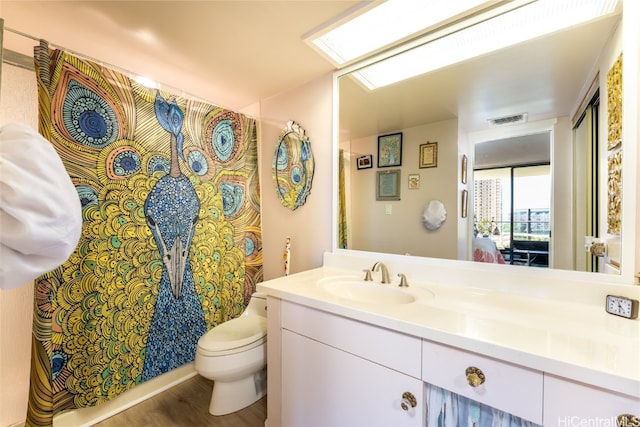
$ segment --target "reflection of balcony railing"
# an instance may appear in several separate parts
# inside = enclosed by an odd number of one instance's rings
[[[519,223],[515,223],[513,234],[522,239],[530,240],[549,239],[550,235],[550,224],[547,222],[542,223],[520,224],[525,226],[519,227]],[[511,231],[510,228],[510,223],[497,223],[498,233],[501,235],[509,235]],[[495,231],[489,234],[496,234]]]

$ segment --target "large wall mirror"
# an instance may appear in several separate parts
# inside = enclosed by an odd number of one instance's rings
[[[630,38],[637,38],[637,29],[623,31],[622,1],[616,14],[445,67],[420,76],[374,90],[367,89],[352,75],[361,68],[357,65],[337,73],[335,79],[336,155],[336,196],[335,235],[337,251],[341,249],[473,261],[473,243],[479,221],[475,199],[484,195],[478,188],[479,181],[487,179],[485,169],[493,162],[495,167],[539,166],[535,169],[520,169],[515,172],[524,176],[548,173],[546,185],[550,193],[546,216],[537,212],[539,222],[546,222],[547,243],[533,248],[533,255],[547,251],[533,265],[553,270],[604,271],[586,261],[584,218],[588,209],[601,225],[597,236],[611,246],[614,267],[622,261],[621,269],[608,269],[607,273],[620,274],[624,283],[632,280],[635,261],[635,245],[632,233],[626,236],[625,231],[635,232],[635,209],[627,206],[620,232],[607,233],[607,73]],[[400,201],[375,201],[378,136],[399,132],[403,134]],[[448,213],[445,221],[437,231],[426,230],[421,221],[422,210],[432,200],[442,201]],[[580,148],[584,123],[589,123],[593,137],[600,138],[599,159],[586,159]],[[421,167],[420,145],[437,142],[436,167]],[[634,139],[622,142],[631,157],[626,164],[635,169],[636,152]],[[600,177],[591,190],[594,198],[583,196],[584,180]],[[358,161],[371,155],[373,167],[360,168]],[[637,105],[634,111],[623,111],[627,121],[638,119]],[[637,51],[623,57],[638,63],[637,42],[630,43]],[[637,77],[622,76],[636,81],[630,85],[637,101]],[[624,197],[636,190],[628,185]],[[379,57],[362,64],[367,65],[383,59]],[[591,108],[593,114],[585,118],[585,112]],[[508,232],[511,225],[497,230]],[[635,123],[631,134],[638,134]],[[635,204],[634,193],[628,200]],[[489,234],[497,229],[493,223]]]

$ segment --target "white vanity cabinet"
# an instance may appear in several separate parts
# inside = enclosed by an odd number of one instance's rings
[[[396,332],[295,304],[281,302],[281,427],[314,426],[322,427],[393,426],[422,426],[424,409],[423,384],[420,378],[420,339]]]
[[[640,419],[640,395],[634,397],[617,393],[561,378],[553,375],[545,374],[544,387],[544,426],[625,426],[629,427],[639,425]],[[636,418],[635,425],[627,420],[627,425],[619,416],[629,415]]]
[[[626,426],[618,417],[627,414],[636,417],[640,416],[640,397],[637,393],[623,394],[578,382],[513,362],[522,358],[510,360],[478,353],[422,336],[394,329],[394,322],[382,317],[368,320],[370,315],[336,306],[329,306],[311,299],[295,302],[268,296],[268,394],[267,427],[292,427],[425,426],[430,416],[427,397],[438,399],[432,392],[432,386],[546,427],[597,426]]]

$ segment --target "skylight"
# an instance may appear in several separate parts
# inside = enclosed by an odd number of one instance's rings
[[[433,40],[361,69],[353,75],[370,89],[378,88],[497,50],[603,17],[618,12],[618,0],[516,0],[506,3],[495,0],[388,0],[373,2],[374,6],[362,8],[360,13],[329,25],[323,30],[304,39],[329,58],[336,66],[340,67],[404,43],[430,32],[430,36]],[[448,29],[451,33],[437,37],[435,31],[454,24],[459,30]],[[488,10],[497,15],[482,21],[477,15]],[[471,16],[476,21],[470,22]]]
[[[340,67],[357,59],[388,46],[441,24],[453,18],[496,2],[485,0],[389,0],[382,2],[378,1],[376,7],[360,9],[366,11],[355,16],[351,16],[341,26],[330,25],[323,30],[305,38],[307,42],[313,45],[329,58],[336,66]]]
[[[547,0],[539,0],[503,14],[432,41],[361,69],[354,74],[367,88],[372,89],[381,87],[438,69],[494,51],[567,28],[585,23],[615,12],[618,0],[577,0],[569,1]]]

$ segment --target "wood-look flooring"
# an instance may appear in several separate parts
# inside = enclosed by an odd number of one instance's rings
[[[247,408],[231,414],[220,416],[210,415],[208,411],[213,382],[198,375],[169,389],[122,412],[94,425],[96,427],[237,427],[264,427],[266,416],[266,396]]]

